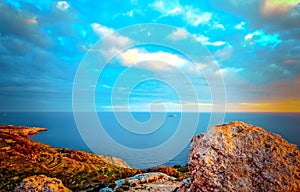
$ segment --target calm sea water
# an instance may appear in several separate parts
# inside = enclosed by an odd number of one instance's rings
[[[82,150],[89,152],[93,152],[92,151],[81,136],[74,119],[73,113],[53,112],[37,112],[15,113],[0,113],[0,124],[7,124],[31,126],[44,127],[48,128],[48,131],[40,133],[32,137],[35,140],[57,147]],[[114,113],[98,113],[99,121],[110,138],[120,145],[124,146],[130,149],[135,149],[140,150],[158,147],[174,135],[178,128],[182,114],[178,113],[173,113],[176,117],[168,114],[157,130],[146,134],[134,133],[124,128],[116,119]],[[291,143],[296,144],[299,149],[300,143],[300,113],[226,113],[224,123],[232,121],[241,121],[262,127],[269,131],[279,134]],[[156,162],[150,162],[137,155],[130,154],[123,150],[113,150],[100,135],[95,145],[101,146],[102,154],[117,156],[125,160],[131,167],[144,168],[151,166]],[[178,150],[177,155],[165,164],[170,165],[178,164],[183,165],[187,163],[189,144],[181,150]],[[194,134],[203,133],[207,129],[210,117],[210,113],[195,114],[199,117],[197,126]],[[149,113],[132,113],[133,117],[140,122],[147,122],[151,116]],[[153,154],[150,155],[155,159],[160,159],[168,153]],[[188,131],[191,127],[189,121],[182,126]],[[90,132],[91,136],[95,136],[93,131]],[[195,116],[194,112],[189,114]],[[85,129],[81,127],[80,129]]]

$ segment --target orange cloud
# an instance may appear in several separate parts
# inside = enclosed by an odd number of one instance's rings
[[[228,105],[227,106],[227,111],[230,112],[300,112],[300,99],[298,100],[286,100],[271,102],[264,102],[254,103],[256,102],[248,103],[232,103]]]
[[[261,7],[261,11],[264,16],[267,16],[280,15],[284,14],[288,12],[293,8],[296,7],[299,2],[298,0],[264,0]]]
[[[28,24],[37,24],[37,22],[36,18],[29,18],[24,21]]]

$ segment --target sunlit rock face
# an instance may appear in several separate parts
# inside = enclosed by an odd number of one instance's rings
[[[35,191],[52,192],[71,192],[71,190],[70,190],[63,185],[62,181],[56,178],[51,178],[44,175],[41,175],[37,176],[31,176],[24,179],[20,184],[14,191],[15,192]]]
[[[280,136],[266,131],[260,127],[254,126],[240,122],[232,122],[228,124],[211,127],[208,132],[194,137],[192,140],[188,161],[191,174],[191,181],[189,185],[183,184],[177,191],[183,192],[188,191],[282,191],[300,191],[300,153],[296,146],[289,143]]]

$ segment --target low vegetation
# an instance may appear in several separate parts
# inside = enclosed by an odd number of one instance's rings
[[[101,188],[108,186],[113,188],[115,185],[115,181],[124,178],[128,178],[140,173],[153,172],[162,172],[181,180],[189,176],[187,166],[176,166],[170,167],[162,166],[149,169],[143,171],[126,167],[127,164],[121,160],[116,158],[99,155],[76,150],[71,150],[63,148],[55,148],[48,145],[31,140],[26,136],[45,130],[44,128],[34,128],[30,131],[28,127],[12,126],[0,126],[0,191],[13,191],[20,183],[24,178],[35,175],[45,175],[49,177],[60,179],[66,187],[74,191],[97,191]]]
[[[156,167],[144,170],[143,172],[161,172],[167,174],[167,175],[175,177],[178,181],[182,181],[181,180],[186,178],[190,176],[190,173],[188,169],[188,165],[180,166],[182,165],[175,165],[170,167],[166,166],[163,165],[163,166]]]
[[[140,172],[139,170],[135,169],[119,167],[113,164],[108,162],[101,156],[76,150],[72,150],[61,148],[55,148],[48,145],[36,142],[26,137],[18,135],[15,132],[12,134],[6,131],[0,131],[0,191],[12,191],[25,178],[29,176],[42,174],[47,176],[61,179],[64,185],[72,190],[76,190],[94,188],[89,186],[103,187],[109,185],[113,186],[115,180],[132,176]]]

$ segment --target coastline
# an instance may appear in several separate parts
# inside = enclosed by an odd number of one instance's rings
[[[25,137],[34,135],[42,131],[46,131],[48,130],[47,128],[35,127],[20,126],[10,125],[0,125],[0,131],[6,133],[17,135],[23,136]]]

